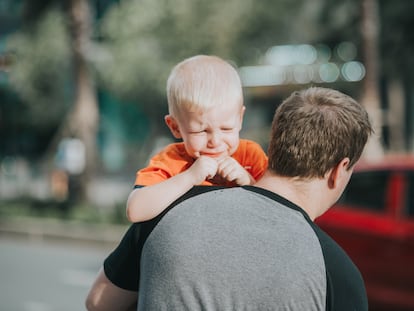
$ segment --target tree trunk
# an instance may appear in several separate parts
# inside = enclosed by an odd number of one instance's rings
[[[405,112],[404,91],[401,81],[397,79],[392,79],[388,86],[389,101],[389,106],[387,112],[387,123],[389,131],[389,147],[391,152],[397,152],[397,153],[405,151],[405,135],[404,116]]]
[[[378,54],[379,50],[378,45],[379,21],[378,4],[377,0],[362,0],[362,14],[361,29],[363,44],[363,54],[366,71],[366,75],[363,84],[363,94],[360,102],[365,106],[370,116],[375,133],[370,138],[365,149],[363,156],[370,159],[374,159],[382,156],[384,152],[382,142],[382,131],[383,119],[380,103],[379,88],[378,84],[379,80],[379,58]]]
[[[70,30],[72,41],[74,79],[75,89],[74,103],[72,112],[68,119],[69,132],[74,136],[83,142],[85,149],[85,167],[83,171],[79,176],[79,194],[82,199],[87,199],[87,187],[96,168],[95,166],[97,155],[96,137],[98,128],[99,117],[99,113],[96,94],[93,80],[89,70],[86,58],[87,49],[90,42],[91,26],[91,21],[90,10],[87,0],[70,0],[69,16],[70,24]]]

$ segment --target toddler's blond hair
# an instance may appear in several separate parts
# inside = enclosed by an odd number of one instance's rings
[[[171,72],[167,82],[167,92],[169,112],[171,116],[176,116],[180,110],[194,111],[207,109],[218,106],[231,104],[236,102],[243,106],[243,97],[241,81],[237,71],[231,64],[216,56],[198,55],[184,60],[176,65]]]

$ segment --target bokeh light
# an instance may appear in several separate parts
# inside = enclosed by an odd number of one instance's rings
[[[359,81],[363,79],[365,75],[365,68],[363,64],[359,62],[355,61],[351,61],[346,63],[342,65],[341,70],[342,77],[347,81],[352,82]]]
[[[340,72],[339,68],[338,67],[335,63],[325,63],[327,64],[322,64],[319,69],[319,75],[322,81],[325,82],[330,83],[335,81],[338,79]]]

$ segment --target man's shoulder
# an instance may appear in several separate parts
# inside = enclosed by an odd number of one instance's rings
[[[190,190],[180,197],[175,201],[167,208],[166,212],[178,204],[190,198],[198,196],[198,195],[218,190],[222,190],[227,188],[223,186],[193,186]]]

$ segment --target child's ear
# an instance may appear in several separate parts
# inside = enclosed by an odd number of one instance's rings
[[[179,128],[178,122],[177,121],[174,117],[170,115],[166,115],[164,118],[166,124],[169,128],[173,136],[177,139],[183,138],[182,137]]]
[[[240,126],[240,130],[242,127],[244,114],[246,109],[245,105],[244,107],[243,105],[240,113],[240,124],[239,122]]]

